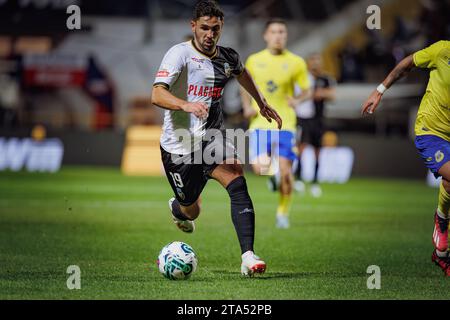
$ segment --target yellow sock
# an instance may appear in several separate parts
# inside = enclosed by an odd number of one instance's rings
[[[450,201],[450,196],[444,188],[442,182],[440,184],[439,193],[438,208],[441,213],[447,218],[449,217]]]
[[[277,210],[277,214],[286,216],[290,213],[289,212],[291,204],[291,199],[292,201],[291,195],[287,195],[283,194],[280,193],[279,204]]]

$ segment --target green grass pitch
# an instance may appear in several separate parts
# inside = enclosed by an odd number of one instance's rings
[[[450,299],[450,279],[443,278],[443,272],[431,263],[433,214],[437,199],[437,190],[427,187],[423,181],[368,179],[353,179],[345,185],[323,185],[324,195],[317,200],[309,196],[295,196],[291,214],[291,229],[279,230],[274,227],[277,195],[266,190],[266,178],[247,174],[248,185],[256,210],[256,230],[255,251],[269,264],[265,275],[249,279],[240,277],[240,251],[230,215],[228,194],[216,181],[210,181],[204,191],[202,213],[196,222],[197,230],[192,234],[184,234],[172,223],[167,205],[171,192],[165,177],[125,177],[118,170],[106,169],[69,167],[56,174],[0,173],[0,299],[9,299]],[[157,271],[156,260],[161,247],[174,240],[184,241],[193,247],[199,258],[198,271],[187,281],[169,281]],[[370,264],[381,267],[381,290],[367,290],[367,268]],[[68,265],[78,265],[81,270],[81,290],[69,290],[66,285]]]

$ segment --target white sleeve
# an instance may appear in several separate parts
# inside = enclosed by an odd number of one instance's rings
[[[184,60],[185,61],[182,48],[178,45],[173,47],[166,53],[158,70],[156,76],[153,86],[162,85],[169,89],[173,83],[175,83],[182,71],[185,66]]]

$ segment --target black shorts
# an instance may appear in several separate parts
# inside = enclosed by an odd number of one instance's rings
[[[237,159],[238,157],[233,144],[228,142],[224,137],[223,141],[211,142],[205,143],[201,149],[190,154],[185,155],[181,155],[170,153],[160,147],[163,165],[165,170],[166,176],[179,203],[184,206],[188,206],[194,203],[199,197],[208,180],[212,178],[210,175],[219,164],[223,163],[230,158]],[[215,154],[210,148],[216,148],[220,145],[223,152],[215,157],[215,162],[210,159],[205,159],[202,155],[206,154],[215,156]]]
[[[297,118],[297,139],[300,143],[304,143],[312,145],[314,147],[319,148],[322,146],[323,126],[321,119],[305,119]]]

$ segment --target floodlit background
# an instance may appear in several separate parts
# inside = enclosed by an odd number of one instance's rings
[[[63,165],[70,164],[121,166],[127,130],[136,126],[159,126],[162,121],[162,110],[150,104],[152,81],[164,53],[173,45],[183,41],[190,34],[189,21],[194,1],[180,1],[136,0],[132,2],[98,0],[94,1],[22,1],[2,0],[0,6],[0,137],[30,137],[33,128],[46,129],[46,138],[59,138],[64,146]],[[353,174],[368,176],[375,175],[424,178],[426,174],[411,143],[415,115],[426,84],[428,72],[417,71],[395,85],[384,98],[380,112],[374,117],[360,118],[360,105],[393,66],[407,55],[449,35],[448,0],[396,0],[374,1],[337,0],[299,1],[293,0],[273,1],[225,0],[219,2],[226,14],[225,25],[220,45],[235,47],[244,61],[252,53],[263,49],[262,28],[269,17],[284,17],[289,23],[289,50],[306,58],[312,52],[322,53],[325,70],[338,81],[336,101],[326,106],[326,128],[338,134],[338,144],[351,147],[355,152]],[[231,82],[225,92],[224,107],[227,127],[246,127],[236,82]],[[375,3],[381,7],[381,30],[366,28],[367,7]],[[81,10],[81,30],[67,30],[66,23],[70,15],[65,11],[70,4],[77,4]],[[15,155],[8,154],[8,159],[0,159],[7,162]],[[6,140],[0,140],[4,152]],[[390,155],[386,166],[386,153]],[[3,163],[0,167],[9,167]]]

